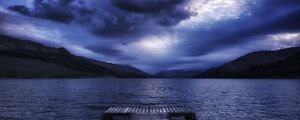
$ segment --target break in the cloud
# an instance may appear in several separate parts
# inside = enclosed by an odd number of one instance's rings
[[[277,49],[295,46],[299,46],[300,22],[300,0],[274,0],[270,1],[260,0],[142,0],[105,0],[97,1],[75,0],[10,0],[8,1],[0,1],[0,31],[4,34],[36,40],[45,44],[56,46],[56,45],[65,47],[74,53],[96,59],[112,62],[132,65],[143,69],[149,72],[155,72],[164,69],[203,69],[218,65],[252,51],[263,50]]]

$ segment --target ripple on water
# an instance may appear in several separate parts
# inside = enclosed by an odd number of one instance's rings
[[[200,80],[194,79],[178,79],[174,80],[168,79],[127,80],[95,79],[65,80],[30,80],[0,80],[0,119],[16,120],[19,119],[73,119],[71,120],[82,119],[97,120],[101,118],[101,113],[111,106],[146,105],[152,105],[163,106],[167,105],[174,106],[186,106],[192,108],[200,119],[292,119],[300,119],[300,81],[294,80],[256,80],[204,79]],[[136,116],[136,118],[144,117],[146,116]]]

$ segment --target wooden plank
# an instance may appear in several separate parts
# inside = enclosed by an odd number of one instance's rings
[[[169,107],[170,111],[170,113],[174,113],[174,111],[172,107]]]
[[[123,111],[122,109],[123,113],[127,113],[129,108],[127,107],[123,107]]]
[[[157,114],[158,113],[160,113],[160,108],[158,106],[156,109]]]
[[[192,111],[188,108],[183,108],[186,112],[190,112]]]
[[[124,112],[122,111],[123,107],[119,107],[118,111],[116,112],[120,113]]]
[[[172,113],[176,113],[177,112],[175,108],[173,107],[171,107],[172,111]]]
[[[152,113],[155,113],[155,107],[151,107]]]
[[[144,113],[144,107],[141,107],[141,113]]]
[[[150,109],[151,111],[151,107],[149,105],[148,109],[149,111],[147,112],[151,113]]]
[[[186,111],[182,108],[184,107],[179,107],[178,110],[179,108],[181,112],[185,113]]]
[[[179,113],[184,112],[179,108],[181,107],[176,107],[176,108]]]
[[[136,107],[133,107],[132,109],[132,113],[135,113]]]
[[[163,107],[162,109],[163,113],[166,113],[166,109]]]
[[[149,107],[150,106],[146,107],[146,113],[150,113]]]
[[[125,115],[138,114],[167,114],[167,113],[172,116],[173,115],[181,115],[189,118],[186,119],[193,120],[197,120],[196,116],[195,115],[189,108],[185,107],[166,107],[148,106],[137,106],[133,107],[127,106],[123,106],[121,107],[111,107],[106,110],[103,115],[105,119],[112,119],[109,117],[113,117],[115,115],[121,115],[119,114]]]
[[[151,113],[149,111],[149,107],[146,107],[146,109],[145,113]]]
[[[128,109],[127,113],[131,113],[132,107],[128,107]]]
[[[146,108],[144,107],[142,107],[142,113],[146,113]]]
[[[125,107],[124,113],[128,113],[129,109],[131,109],[129,107]]]
[[[141,113],[141,107],[138,107],[138,113]]]
[[[128,112],[133,113],[134,113],[134,111],[135,107],[131,107],[130,111]]]
[[[140,113],[143,113],[144,112],[144,108],[142,107],[140,107]]]
[[[111,111],[111,113],[115,113],[117,109],[117,107],[113,107]]]
[[[163,113],[163,108],[160,107],[160,113]]]
[[[139,106],[137,107],[130,107],[126,106],[128,107],[111,107],[106,110],[105,113],[189,113],[192,111],[190,110],[188,109],[190,108],[182,107],[154,107],[150,106],[144,107]]]
[[[135,107],[132,107],[131,112],[132,113],[134,113]]]
[[[179,111],[178,107],[173,107],[175,108],[177,113],[180,113],[180,109]]]
[[[182,110],[178,109],[178,107],[175,107],[177,113],[180,113],[181,111]]]
[[[135,113],[138,113],[139,111],[139,107],[136,107]]]
[[[150,107],[150,112],[153,113],[154,113],[154,108],[152,107]]]
[[[110,107],[109,109],[104,112],[107,113],[108,113],[112,111],[113,107]]]
[[[145,108],[144,113],[148,113],[148,107],[143,107]]]
[[[164,113],[164,108],[162,106],[160,109],[160,113]]]
[[[126,107],[121,107],[121,108],[120,112],[122,113],[126,113],[125,112]]]
[[[116,113],[120,112],[121,108],[122,107],[117,107],[116,111],[114,112]]]
[[[167,107],[167,111],[168,113],[171,112],[170,107]]]
[[[119,113],[124,113],[124,107],[120,107]]]
[[[135,107],[131,108],[130,112],[133,113],[134,113],[134,108]]]
[[[138,107],[138,110],[137,110],[139,114],[141,111],[141,107]]]
[[[120,107],[115,107],[115,108],[112,112],[112,113],[116,113],[119,108]]]
[[[153,107],[153,113],[156,113],[156,107]]]
[[[151,108],[149,105],[149,113],[152,113]]]
[[[141,113],[142,111],[142,107],[139,107],[138,109],[138,113]]]
[[[168,113],[169,109],[168,111],[168,107],[165,107],[166,113]]]
[[[156,113],[160,113],[160,108],[157,107],[156,109]]]
[[[183,108],[185,112],[189,112],[191,111],[187,108]]]

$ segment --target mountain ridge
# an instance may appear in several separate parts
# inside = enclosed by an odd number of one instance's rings
[[[175,70],[163,70],[159,72],[154,74],[153,76],[159,78],[191,78],[195,75],[197,74],[195,73],[200,73],[206,70],[189,70],[181,69],[177,69]]]
[[[194,76],[195,77],[214,78],[300,78],[300,61],[298,57],[300,56],[300,47],[291,47],[293,48],[289,48],[273,51],[259,51],[250,53],[230,62],[224,64],[218,67],[212,68],[202,73],[200,73]],[[286,69],[284,68],[288,68],[287,71],[282,71],[282,69]],[[282,64],[286,64],[283,67]],[[292,75],[290,74],[293,73]]]
[[[107,77],[130,78],[140,78],[149,77],[148,74],[134,67],[115,64],[99,61],[93,60],[83,57],[74,55],[64,48],[56,48],[50,47],[34,42],[27,40],[21,40],[16,38],[0,35],[0,77],[3,78],[66,78],[97,77]],[[111,66],[113,67],[106,67]]]

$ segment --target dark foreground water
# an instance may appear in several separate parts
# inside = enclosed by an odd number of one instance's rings
[[[193,108],[199,119],[290,119],[300,119],[300,80],[248,80],[238,79],[234,80],[228,79],[180,79],[176,80],[166,79],[122,80],[104,79],[80,79],[78,80],[0,80],[0,120],[13,120],[24,119],[28,120],[39,119],[52,119],[71,120],[82,119],[89,120],[91,119],[100,120],[102,112],[110,106],[127,105],[159,105],[182,106],[187,106]]]

